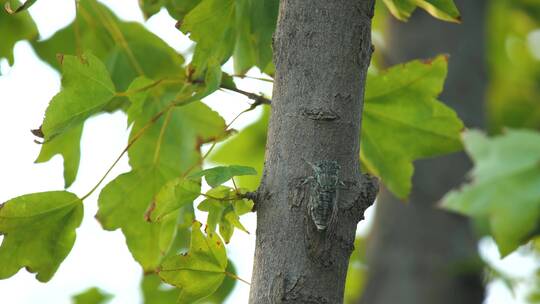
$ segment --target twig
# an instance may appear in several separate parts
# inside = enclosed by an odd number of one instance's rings
[[[222,85],[221,88],[224,89],[232,91],[243,95],[255,101],[255,103],[251,105],[255,107],[262,104],[272,105],[271,104],[271,100],[267,98],[262,95],[260,95],[242,90],[235,87],[227,87]]]

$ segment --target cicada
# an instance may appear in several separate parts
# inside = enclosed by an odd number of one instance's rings
[[[315,175],[305,180],[311,183],[311,186],[308,205],[308,212],[318,231],[325,231],[333,222],[337,216],[338,206],[338,188],[340,184],[339,175],[340,167],[337,161],[331,161],[326,160],[317,162],[314,164],[306,161],[312,168]]]

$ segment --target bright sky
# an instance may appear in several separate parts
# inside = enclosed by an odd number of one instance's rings
[[[0,137],[3,143],[0,160],[0,202],[27,193],[62,189],[64,183],[62,175],[62,159],[58,156],[46,164],[33,164],[41,147],[33,142],[34,136],[29,132],[40,125],[48,102],[60,90],[60,78],[57,72],[38,59],[28,43],[22,42],[15,46],[15,65],[10,67],[4,59],[0,63]],[[85,203],[85,215],[82,225],[77,231],[77,239],[73,249],[51,281],[45,284],[37,282],[33,275],[23,270],[10,279],[0,281],[0,302],[4,304],[57,304],[70,303],[70,296],[87,288],[96,286],[115,296],[110,303],[141,303],[139,287],[141,275],[140,267],[133,261],[120,231],[110,232],[104,231],[93,217],[97,210],[97,201],[98,190]],[[95,117],[86,122],[82,142],[82,157],[78,177],[70,191],[82,195],[91,189],[126,145],[128,132],[124,115],[118,112]],[[69,24],[74,17],[74,0],[40,0],[29,10],[40,29],[41,39],[46,39],[59,29]],[[239,276],[250,281],[254,247],[255,217],[253,213],[242,217],[242,221],[251,233],[250,236],[237,231],[227,249],[237,268]],[[163,11],[146,22],[146,26],[181,53],[190,47],[190,41],[174,28],[175,21]],[[532,271],[532,260],[520,253],[514,254],[501,262],[492,241],[484,240],[481,247],[484,257],[499,267],[520,276]],[[230,93],[219,92],[204,101],[219,113],[229,122],[239,112],[248,107],[248,101],[242,96]],[[112,1],[101,1],[114,10],[119,17],[125,20],[144,21],[136,0]],[[487,304],[499,304],[526,303],[521,300],[514,300],[500,281],[490,285]],[[251,80],[242,80],[238,85],[247,90],[271,95],[271,87],[268,83]],[[249,286],[239,282],[227,303],[248,303]],[[239,129],[255,120],[261,112],[253,111],[242,116],[232,127]],[[116,167],[104,184],[119,174],[130,170],[125,157]],[[359,226],[359,233],[366,234],[369,220]],[[204,221],[204,214],[198,213],[197,217]],[[372,218],[373,208],[366,218]],[[524,292],[518,292],[521,298]]]

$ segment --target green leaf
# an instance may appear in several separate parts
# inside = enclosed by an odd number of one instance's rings
[[[251,6],[250,12],[252,33],[251,36],[253,40],[256,56],[256,64],[262,72],[273,76],[275,68],[272,61],[272,37],[276,27],[279,8],[279,0],[250,0]],[[238,56],[234,58],[237,60]]]
[[[206,232],[215,232],[218,223],[221,236],[228,244],[232,236],[235,228],[236,228],[248,233],[245,227],[239,222],[239,216],[251,211],[253,207],[253,202],[239,198],[239,194],[234,189],[224,186],[218,186],[211,189],[205,194],[207,198],[199,204],[197,208],[202,211],[208,212],[207,225]]]
[[[37,0],[28,0],[23,3],[23,4],[18,6],[17,8],[13,9],[11,5],[10,1],[6,1],[4,7],[5,11],[9,14],[13,15],[24,11],[31,7]],[[13,1],[16,2],[18,1]]]
[[[147,101],[148,97],[152,90],[149,88],[156,82],[146,77],[142,76],[136,78],[129,86],[126,93],[131,103],[129,107],[127,112],[128,118],[128,125],[132,125],[131,124],[135,118],[140,117],[143,111],[146,100]]]
[[[165,4],[166,0],[139,0],[139,5],[143,13],[145,19],[147,19],[154,15],[154,14],[158,13]]]
[[[0,235],[5,235],[0,248],[0,279],[4,279],[12,276],[18,272],[20,268],[24,267],[32,273],[37,273],[36,278],[43,283],[50,280],[62,262],[71,250],[76,238],[75,230],[81,223],[83,216],[83,208],[82,201],[74,194],[63,191],[53,191],[24,195],[10,200],[0,206]]]
[[[219,288],[211,295],[202,299],[196,303],[199,304],[220,304],[224,303],[227,298],[232,292],[237,282],[238,281],[230,276],[226,276]],[[236,270],[233,263],[229,260],[225,271],[231,274],[235,274]]]
[[[187,13],[188,13],[194,8],[202,1],[200,0],[167,0],[166,7],[170,15],[175,19],[181,22],[184,18]]]
[[[93,55],[88,53],[81,56],[63,56],[62,63],[63,69],[62,86],[62,90],[53,98],[46,111],[45,118],[41,129],[45,137],[46,141],[51,139],[55,136],[72,128],[80,126],[88,117],[101,111],[106,104],[115,96],[116,91],[105,66]]]
[[[158,273],[162,280],[182,289],[179,297],[177,303],[192,303],[215,292],[222,283],[226,276],[227,258],[225,248],[221,240],[216,234],[210,233],[206,236],[201,232],[201,224],[198,222],[194,222],[192,228],[192,234],[190,250],[187,254],[174,256],[164,261]]]
[[[219,166],[212,168],[200,171],[191,175],[190,177],[193,178],[205,177],[206,182],[212,187],[216,187],[222,184],[236,176],[257,175],[257,171],[251,167],[235,165],[229,166]]]
[[[251,34],[251,21],[249,12],[250,6],[250,1],[239,1],[236,6],[235,23],[235,28],[237,29],[235,45],[233,52],[234,60],[234,73],[240,75],[245,74],[252,66],[256,65],[256,49]]]
[[[64,162],[64,172],[65,188],[68,188],[74,181],[77,175],[80,161],[80,140],[83,128],[83,123],[78,126],[74,127],[67,131],[58,135],[49,141],[45,142],[42,146],[40,153],[35,162],[40,163],[48,161],[54,156],[58,154],[62,155]]]
[[[203,0],[186,14],[181,23],[180,29],[186,34],[190,34],[190,38],[197,43],[192,63],[195,68],[195,76],[200,77],[208,68],[222,65],[234,54],[234,64],[236,73],[243,74],[253,66],[257,66],[264,72],[271,74],[274,68],[271,62],[271,40],[276,24],[279,1],[275,0],[239,0]]]
[[[386,5],[389,11],[398,19],[404,21],[406,21],[412,14],[415,11],[416,7],[414,0],[383,0],[383,1]]]
[[[13,65],[14,61],[13,52],[13,48],[18,41],[25,40],[35,40],[38,36],[38,32],[36,26],[28,12],[24,11],[15,15],[10,15],[4,10],[0,8],[0,32],[2,36],[0,46],[0,59],[5,58],[7,59],[9,64]],[[7,1],[0,1],[1,4],[10,3]]]
[[[137,76],[145,76],[152,79],[184,79],[183,57],[166,43],[139,23],[121,21],[105,6],[94,0],[81,0],[77,2],[77,18],[67,27],[59,31],[49,39],[33,43],[34,48],[40,57],[54,67],[59,68],[55,58],[57,53],[70,54],[79,54],[81,50],[90,51],[105,63],[113,81],[118,91],[124,91]]]
[[[168,304],[175,303],[178,298],[180,292],[177,288],[173,288],[169,286],[162,284],[161,280],[158,275],[152,274],[147,274],[149,275],[144,275],[141,284],[142,293],[144,301],[144,304]]]
[[[415,0],[416,5],[422,8],[430,14],[435,17],[439,19],[451,22],[457,22],[457,23],[461,22],[461,17],[459,12],[453,0]]]
[[[201,155],[199,149],[202,144],[223,138],[227,135],[225,122],[221,116],[202,103],[197,101],[180,107],[174,107],[167,111],[155,123],[151,123],[156,114],[162,112],[172,101],[164,94],[161,98],[149,99],[145,105],[142,114],[138,117],[131,119],[135,121],[130,137],[132,140],[143,128],[147,128],[129,150],[129,162],[132,168],[155,166],[166,168],[172,173],[171,178],[178,176],[194,166],[198,167]]]
[[[192,63],[196,70],[196,75],[201,75],[210,66],[221,66],[231,55],[234,47],[235,39],[235,31],[234,27],[235,21],[235,0],[204,0],[187,14],[182,22],[180,30],[185,33],[189,33],[191,39],[197,43]]]
[[[112,297],[112,296],[95,287],[88,289],[81,293],[73,296],[73,303],[76,304],[103,304],[108,302]]]
[[[460,133],[463,128],[463,124],[452,110],[436,99],[442,90],[447,70],[447,58],[442,55],[429,62],[413,61],[406,64],[396,66],[378,75],[368,75],[364,107],[360,157],[363,164],[371,173],[381,178],[390,191],[400,198],[405,199],[411,190],[411,180],[414,168],[413,161],[422,158],[430,157],[458,151],[462,148],[460,140]]]
[[[452,0],[383,0],[392,14],[397,18],[405,22],[411,15],[417,7],[420,7],[436,18],[446,21],[459,23],[461,20],[460,13]]]
[[[155,196],[170,176],[168,172],[155,167],[147,167],[138,169],[121,175],[109,183],[101,192],[98,200],[99,210],[96,217],[105,229],[110,231],[121,229],[125,237],[129,249],[136,261],[140,263],[145,271],[153,271],[159,264],[170,248],[176,231],[177,214],[172,214],[159,223],[145,221],[145,214]]]
[[[504,135],[490,138],[478,131],[468,131],[463,138],[467,152],[474,161],[475,166],[471,173],[472,177],[472,182],[458,190],[450,192],[444,199],[443,207],[467,215],[480,220],[485,219],[489,221],[490,231],[498,246],[501,255],[505,256],[533,237],[540,221],[540,133],[528,130],[508,130]]]
[[[150,208],[148,216],[151,221],[161,221],[165,216],[182,208],[188,205],[192,205],[193,201],[199,197],[201,192],[201,187],[200,182],[194,181],[190,179],[177,178],[170,181],[164,186],[161,189],[158,193]]]
[[[167,187],[161,192],[166,183],[192,169],[197,169],[200,162],[200,146],[204,143],[226,136],[224,120],[215,112],[199,101],[180,106],[171,107],[176,92],[167,86],[153,86],[142,106],[142,111],[129,109],[128,113],[132,115],[129,119],[134,122],[130,137],[131,145],[128,152],[132,172],[122,175],[105,187],[100,197],[100,207],[98,217],[106,229],[111,230],[121,228],[126,238],[128,246],[137,261],[148,271],[154,269],[167,254],[175,239],[174,234],[178,232],[175,223],[189,205],[186,201],[180,202],[174,201],[174,194]],[[146,222],[144,218],[155,221],[159,218],[159,222]],[[158,207],[157,214],[152,211]]]
[[[141,287],[145,304],[169,304],[174,303],[179,299],[180,289],[164,284],[162,282],[158,275],[150,274],[143,277]],[[236,284],[236,280],[228,276],[223,281],[223,282],[220,286],[213,294],[195,302],[198,304],[220,304],[224,303],[226,298],[230,295]],[[236,273],[235,268],[232,262],[230,260],[227,265],[226,271],[230,273]]]
[[[222,164],[229,164],[234,163],[254,168],[258,172],[262,172],[264,161],[264,156],[267,137],[267,132],[269,117],[269,108],[264,105],[264,110],[261,116],[257,121],[243,129],[237,134],[233,136],[216,149],[209,157],[210,161]],[[250,175],[244,176],[239,176],[236,180],[238,186],[253,190],[257,188],[260,181],[261,175],[260,173],[255,176]]]

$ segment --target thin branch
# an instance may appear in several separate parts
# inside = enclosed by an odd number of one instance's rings
[[[232,74],[231,77],[241,78],[242,79],[246,78],[251,79],[262,81],[273,83],[274,83],[274,80],[272,79],[256,77],[245,75]]]
[[[222,85],[221,88],[224,89],[232,91],[243,95],[255,101],[255,103],[251,106],[257,106],[263,104],[271,105],[271,100],[261,95],[249,92],[239,89],[235,87],[226,87]]]
[[[239,193],[239,190],[235,182],[234,177],[234,176],[232,177],[231,178],[233,185],[234,188],[236,193]]]

